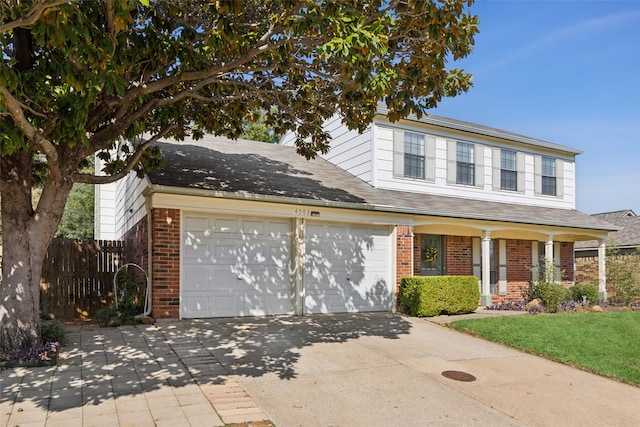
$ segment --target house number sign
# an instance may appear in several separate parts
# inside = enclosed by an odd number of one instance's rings
[[[309,216],[316,217],[320,215],[320,211],[313,211],[309,209],[303,208],[297,208],[295,209],[294,210],[294,214],[301,216]]]

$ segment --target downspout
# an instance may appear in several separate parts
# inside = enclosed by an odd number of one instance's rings
[[[152,294],[153,272],[152,266],[153,244],[152,229],[153,223],[152,219],[151,202],[151,194],[147,194],[145,197],[145,207],[147,214],[147,240],[148,250],[147,254],[148,260],[147,266],[149,286],[148,287],[148,301],[147,310],[143,314],[145,317],[150,315],[153,311],[152,306]]]

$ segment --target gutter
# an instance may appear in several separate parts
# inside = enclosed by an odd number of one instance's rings
[[[217,198],[233,200],[253,201],[321,207],[387,213],[405,214],[460,219],[478,220],[482,221],[549,226],[565,228],[574,228],[600,231],[604,232],[619,231],[617,227],[613,226],[579,225],[571,225],[549,221],[527,221],[517,218],[488,218],[482,214],[465,214],[449,212],[435,212],[411,208],[405,208],[388,205],[347,202],[295,198],[283,196],[266,195],[242,192],[228,192],[213,190],[167,186],[150,184],[143,193],[147,198],[156,193],[189,196]]]

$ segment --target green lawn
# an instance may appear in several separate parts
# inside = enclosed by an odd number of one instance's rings
[[[456,329],[498,342],[600,375],[616,379],[640,387],[640,311],[634,312],[575,313],[532,315],[515,316],[456,321],[451,324]]]

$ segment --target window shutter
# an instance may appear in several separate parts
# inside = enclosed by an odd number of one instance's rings
[[[534,158],[534,191],[535,195],[541,195],[542,189],[542,156],[536,155]]]
[[[436,167],[436,141],[435,137],[427,135],[425,138],[425,145],[426,143],[425,152],[425,160],[426,164],[425,175],[425,179],[429,181],[435,181]]]
[[[393,134],[393,175],[402,177],[404,174],[404,131],[399,129],[394,129]]]
[[[517,191],[521,193],[525,193],[525,157],[524,153],[518,152],[516,155],[517,179]]]
[[[492,188],[496,191],[501,189],[501,150],[498,148],[492,148]]]
[[[457,144],[455,140],[447,140],[447,180],[448,184],[456,184],[456,150]]]
[[[538,280],[539,266],[539,241],[532,241],[531,244],[532,245],[531,252],[531,279],[534,283]]]
[[[475,166],[474,165],[475,173],[475,186],[482,188],[484,185],[484,147],[478,144],[474,144],[474,148]]]
[[[564,198],[564,161],[560,159],[556,159],[555,165],[556,169],[556,196],[560,198]]]
[[[501,297],[507,295],[507,261],[506,240],[501,239],[498,240],[499,248],[499,256],[498,263],[499,261],[498,282],[498,293]]]
[[[560,284],[561,281],[561,242],[554,242],[554,275],[554,279],[555,277]]]
[[[481,278],[481,239],[477,237],[472,237],[472,274],[477,278],[480,284]]]

